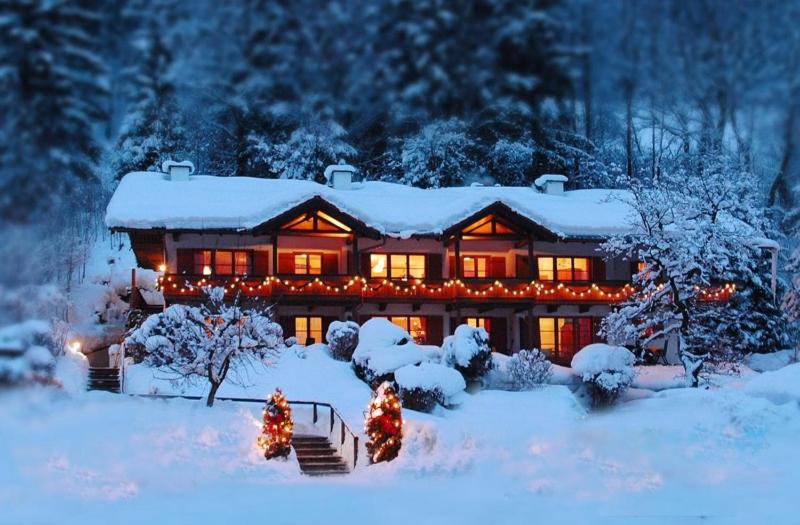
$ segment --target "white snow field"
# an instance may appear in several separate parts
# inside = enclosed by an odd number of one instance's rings
[[[800,522],[798,491],[800,487],[800,406],[794,385],[800,384],[800,370],[796,364],[769,375],[752,374],[711,389],[681,389],[668,381],[676,370],[665,370],[655,382],[671,388],[618,404],[603,412],[588,412],[566,386],[550,386],[527,392],[488,390],[464,395],[460,407],[423,414],[405,410],[404,444],[399,458],[392,463],[360,467],[346,477],[311,478],[301,475],[295,461],[265,461],[255,443],[260,429],[261,405],[218,401],[210,410],[202,401],[148,399],[97,392],[74,395],[43,388],[10,391],[0,397],[0,524],[231,524],[235,523],[304,524],[460,524],[601,523],[670,524],[695,523],[790,524]],[[330,359],[323,344],[303,349],[291,348],[269,369],[256,362],[240,377],[243,385],[224,384],[218,395],[264,397],[279,385],[290,399],[329,401],[337,407],[354,430],[360,431],[371,390],[354,376],[349,364]],[[164,380],[153,379],[153,371],[139,365],[129,368],[128,391],[181,391]],[[182,390],[201,393],[203,385]],[[786,397],[774,394],[783,385]]]

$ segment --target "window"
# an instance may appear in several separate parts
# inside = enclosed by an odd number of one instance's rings
[[[539,280],[544,281],[586,281],[590,280],[590,258],[586,257],[537,257]]]
[[[465,319],[467,325],[472,327],[479,328],[477,327],[484,328],[490,334],[491,328],[491,323],[489,318],[479,317],[469,317]]]
[[[194,252],[193,269],[195,275],[200,275],[209,276],[213,274],[222,276],[231,275],[247,275],[251,273],[252,256],[250,252],[246,251],[216,250],[198,250]]]
[[[484,278],[488,277],[488,257],[463,256],[462,261],[462,274],[464,278]]]
[[[514,230],[507,224],[492,214],[481,219],[464,228],[463,233],[466,234],[479,236],[496,235],[513,234]]]
[[[386,254],[370,254],[370,275],[373,277],[381,277],[385,278],[388,277],[387,256]]]
[[[299,344],[304,345],[322,342],[322,317],[295,317],[295,336]]]
[[[246,275],[251,273],[250,260],[250,255],[248,252],[240,251],[235,251],[234,254],[234,273],[237,275]]]
[[[298,254],[294,254],[294,273],[302,275],[321,275],[322,271],[322,255],[319,254],[296,253]]]
[[[409,333],[416,343],[420,344],[424,344],[426,340],[426,318],[418,316],[393,316],[389,317],[381,316],[374,316],[374,318],[378,318],[387,319],[394,324],[399,326]]]
[[[216,274],[221,275],[231,275],[233,272],[233,252],[227,251],[217,251],[215,254],[215,262],[214,269]]]
[[[410,278],[421,279],[425,277],[426,255],[397,254],[370,254],[371,277],[379,277],[405,280]]]
[[[539,321],[539,342],[541,350],[550,352],[553,356],[563,361],[570,359],[578,351],[595,341],[593,319],[589,317],[571,318],[553,318],[541,317]]]
[[[196,250],[193,255],[193,275],[203,275],[207,276],[212,274],[212,252],[209,250]]]

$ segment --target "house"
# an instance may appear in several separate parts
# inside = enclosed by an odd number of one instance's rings
[[[139,266],[163,272],[159,282],[166,304],[199,300],[198,284],[222,285],[273,304],[284,333],[306,343],[323,340],[330,321],[349,319],[361,322],[373,317],[385,317],[406,329],[417,341],[437,345],[461,323],[485,327],[495,350],[509,354],[521,348],[539,347],[549,353],[555,362],[567,363],[578,349],[596,340],[599,321],[629,289],[636,264],[624,259],[605,260],[597,248],[607,236],[625,231],[627,207],[614,190],[563,190],[565,176],[542,176],[533,187],[474,186],[425,190],[386,182],[353,182],[351,166],[330,166],[326,172],[330,186],[308,181],[186,175],[185,165],[177,163],[165,168],[172,173],[141,172],[126,174],[108,205],[106,223],[115,232],[127,232]]]

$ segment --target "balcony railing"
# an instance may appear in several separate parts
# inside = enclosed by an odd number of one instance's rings
[[[591,303],[612,303],[624,299],[632,290],[631,283],[616,281],[563,283],[509,278],[487,280],[425,279],[394,280],[368,279],[359,276],[329,275],[310,276],[284,275],[259,277],[243,276],[239,277],[197,276],[167,274],[159,279],[158,286],[168,298],[202,296],[201,288],[205,286],[224,286],[229,293],[239,292],[247,296],[279,298],[314,298],[368,301],[407,301],[411,300],[440,301],[533,301],[546,303],[578,302]]]

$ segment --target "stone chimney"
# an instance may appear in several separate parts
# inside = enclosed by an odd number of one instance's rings
[[[353,174],[356,172],[356,168],[347,164],[341,159],[338,164],[327,166],[324,172],[324,176],[329,185],[338,190],[351,190]]]
[[[568,181],[568,177],[558,174],[544,174],[537,178],[534,182],[535,187],[544,194],[553,195],[563,195],[564,191],[564,184]]]
[[[166,173],[171,181],[188,181],[190,176],[195,170],[193,163],[187,160],[181,161],[180,162],[171,160],[167,160],[162,163],[162,172]]]

